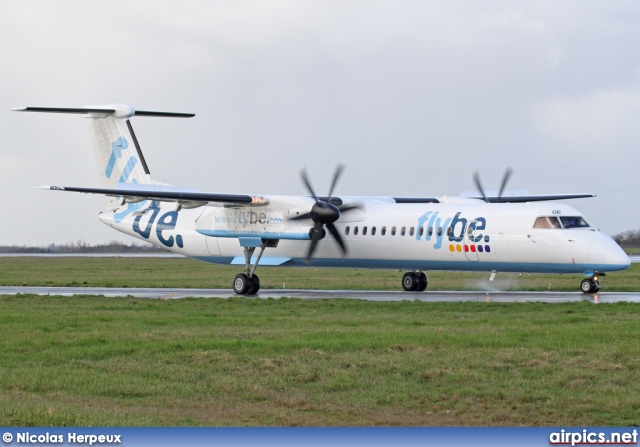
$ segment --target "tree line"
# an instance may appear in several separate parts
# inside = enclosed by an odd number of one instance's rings
[[[14,245],[6,246],[0,246],[0,253],[31,253],[54,254],[59,253],[63,254],[67,253],[71,254],[76,253],[166,253],[166,250],[155,245],[144,242],[140,244],[136,243],[132,243],[128,244],[117,241],[113,241],[103,244],[90,244],[82,240],[75,242],[71,242],[63,244],[51,244],[40,246]]]
[[[622,247],[640,247],[640,229],[636,230],[627,230],[612,236],[613,239]]]

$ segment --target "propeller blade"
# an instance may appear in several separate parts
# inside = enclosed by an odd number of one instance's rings
[[[513,169],[509,168],[507,168],[504,175],[497,199],[497,202],[500,202],[500,198],[501,198],[505,187],[509,179],[513,172]]]
[[[483,188],[481,184],[478,172],[477,170],[474,174],[473,178],[476,185],[483,198],[483,200],[487,203],[489,203],[489,200],[487,198]]]
[[[306,213],[289,218],[288,220],[293,221],[311,219],[313,219],[314,213],[310,212],[309,212],[307,213]]]
[[[312,237],[311,242],[307,256],[307,259],[310,259],[317,246],[318,242],[321,238],[323,227],[322,223],[318,222],[314,224],[314,231],[312,231],[311,235]]]
[[[328,223],[326,227],[332,235],[342,250],[343,254],[343,256],[346,255],[347,251],[346,247],[339,232],[333,223]]]
[[[339,207],[338,208],[341,213],[346,211],[355,210],[353,209],[358,210],[363,209],[362,205],[358,204],[350,204],[346,205],[343,205]]]
[[[306,172],[307,171],[303,169],[301,173],[301,177],[307,188],[317,203],[319,200],[312,187],[308,179]]]
[[[318,239],[312,239],[306,259],[309,260],[310,260],[317,245],[318,241]]]
[[[341,164],[339,165],[338,165],[334,174],[333,180],[329,191],[328,198],[327,202],[330,203],[333,196],[333,191],[338,180],[341,174],[345,167],[345,166]]]

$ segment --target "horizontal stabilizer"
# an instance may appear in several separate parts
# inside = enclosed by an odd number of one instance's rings
[[[164,117],[188,118],[196,116],[192,113],[163,112],[147,111],[136,110],[135,113],[136,116]]]
[[[194,117],[196,114],[188,113],[166,112],[148,111],[136,110],[131,106],[120,104],[114,104],[109,106],[86,107],[76,108],[44,107],[22,107],[10,109],[13,111],[38,112],[49,113],[85,114],[100,117],[113,115],[119,118],[128,118],[134,116],[167,117],[182,118]]]
[[[10,109],[13,111],[42,112],[47,113],[56,113],[79,114],[100,114],[109,115],[114,113],[117,111],[114,109],[90,108],[64,108],[42,107],[21,107]]]

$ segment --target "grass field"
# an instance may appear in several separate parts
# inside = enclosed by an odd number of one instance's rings
[[[0,296],[0,425],[35,426],[346,426],[589,425],[636,425],[640,423],[640,306],[628,303],[609,304],[575,303],[487,303],[367,302],[356,300],[262,300],[253,298],[160,300],[80,296],[72,297]],[[219,267],[184,259],[127,258],[0,258],[0,285],[43,285],[191,287],[228,287],[238,267]],[[400,272],[358,270],[264,269],[260,272],[264,287],[319,288],[350,289],[362,288],[399,290]],[[545,290],[549,281],[554,289],[576,290],[579,276],[507,275],[501,286]],[[483,288],[489,274],[430,273],[430,289],[465,289]],[[635,264],[629,270],[606,276],[603,290],[638,290],[639,271]]]
[[[492,425],[628,425],[640,423],[640,307],[630,304],[593,305],[588,303],[540,304],[365,302],[356,300],[232,299],[137,300],[132,298],[44,297],[21,295],[0,297],[2,353],[0,373],[0,425],[77,426],[257,425],[261,426]]]
[[[0,258],[0,285],[51,286],[148,287],[187,288],[230,288],[233,277],[243,269],[238,266],[222,266],[205,263],[185,258],[130,258],[17,257],[13,258]],[[261,267],[257,270],[263,289],[276,288],[350,290],[354,289],[375,290],[401,290],[402,272],[383,270],[357,270]],[[429,290],[511,290],[544,291],[550,286],[554,291],[577,291],[582,275],[553,275],[525,274],[520,277],[516,274],[498,273],[495,282],[489,282],[489,273],[443,272],[429,271]],[[640,291],[640,264],[632,264],[630,269],[620,272],[614,272],[601,279],[602,291]]]

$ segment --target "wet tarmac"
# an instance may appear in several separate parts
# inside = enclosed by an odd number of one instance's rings
[[[341,298],[374,301],[394,301],[413,300],[439,302],[538,302],[553,303],[586,301],[595,303],[640,302],[640,292],[602,292],[594,294],[584,294],[580,292],[523,292],[501,291],[437,291],[415,292],[391,291],[333,290],[262,289],[255,297],[263,299],[289,297],[304,299],[336,299]],[[130,288],[68,287],[12,287],[0,287],[0,295],[30,294],[71,296],[76,295],[89,295],[111,297],[129,296],[137,298],[160,299],[178,299],[190,297],[201,298],[229,298],[238,296],[230,289],[200,289]]]

